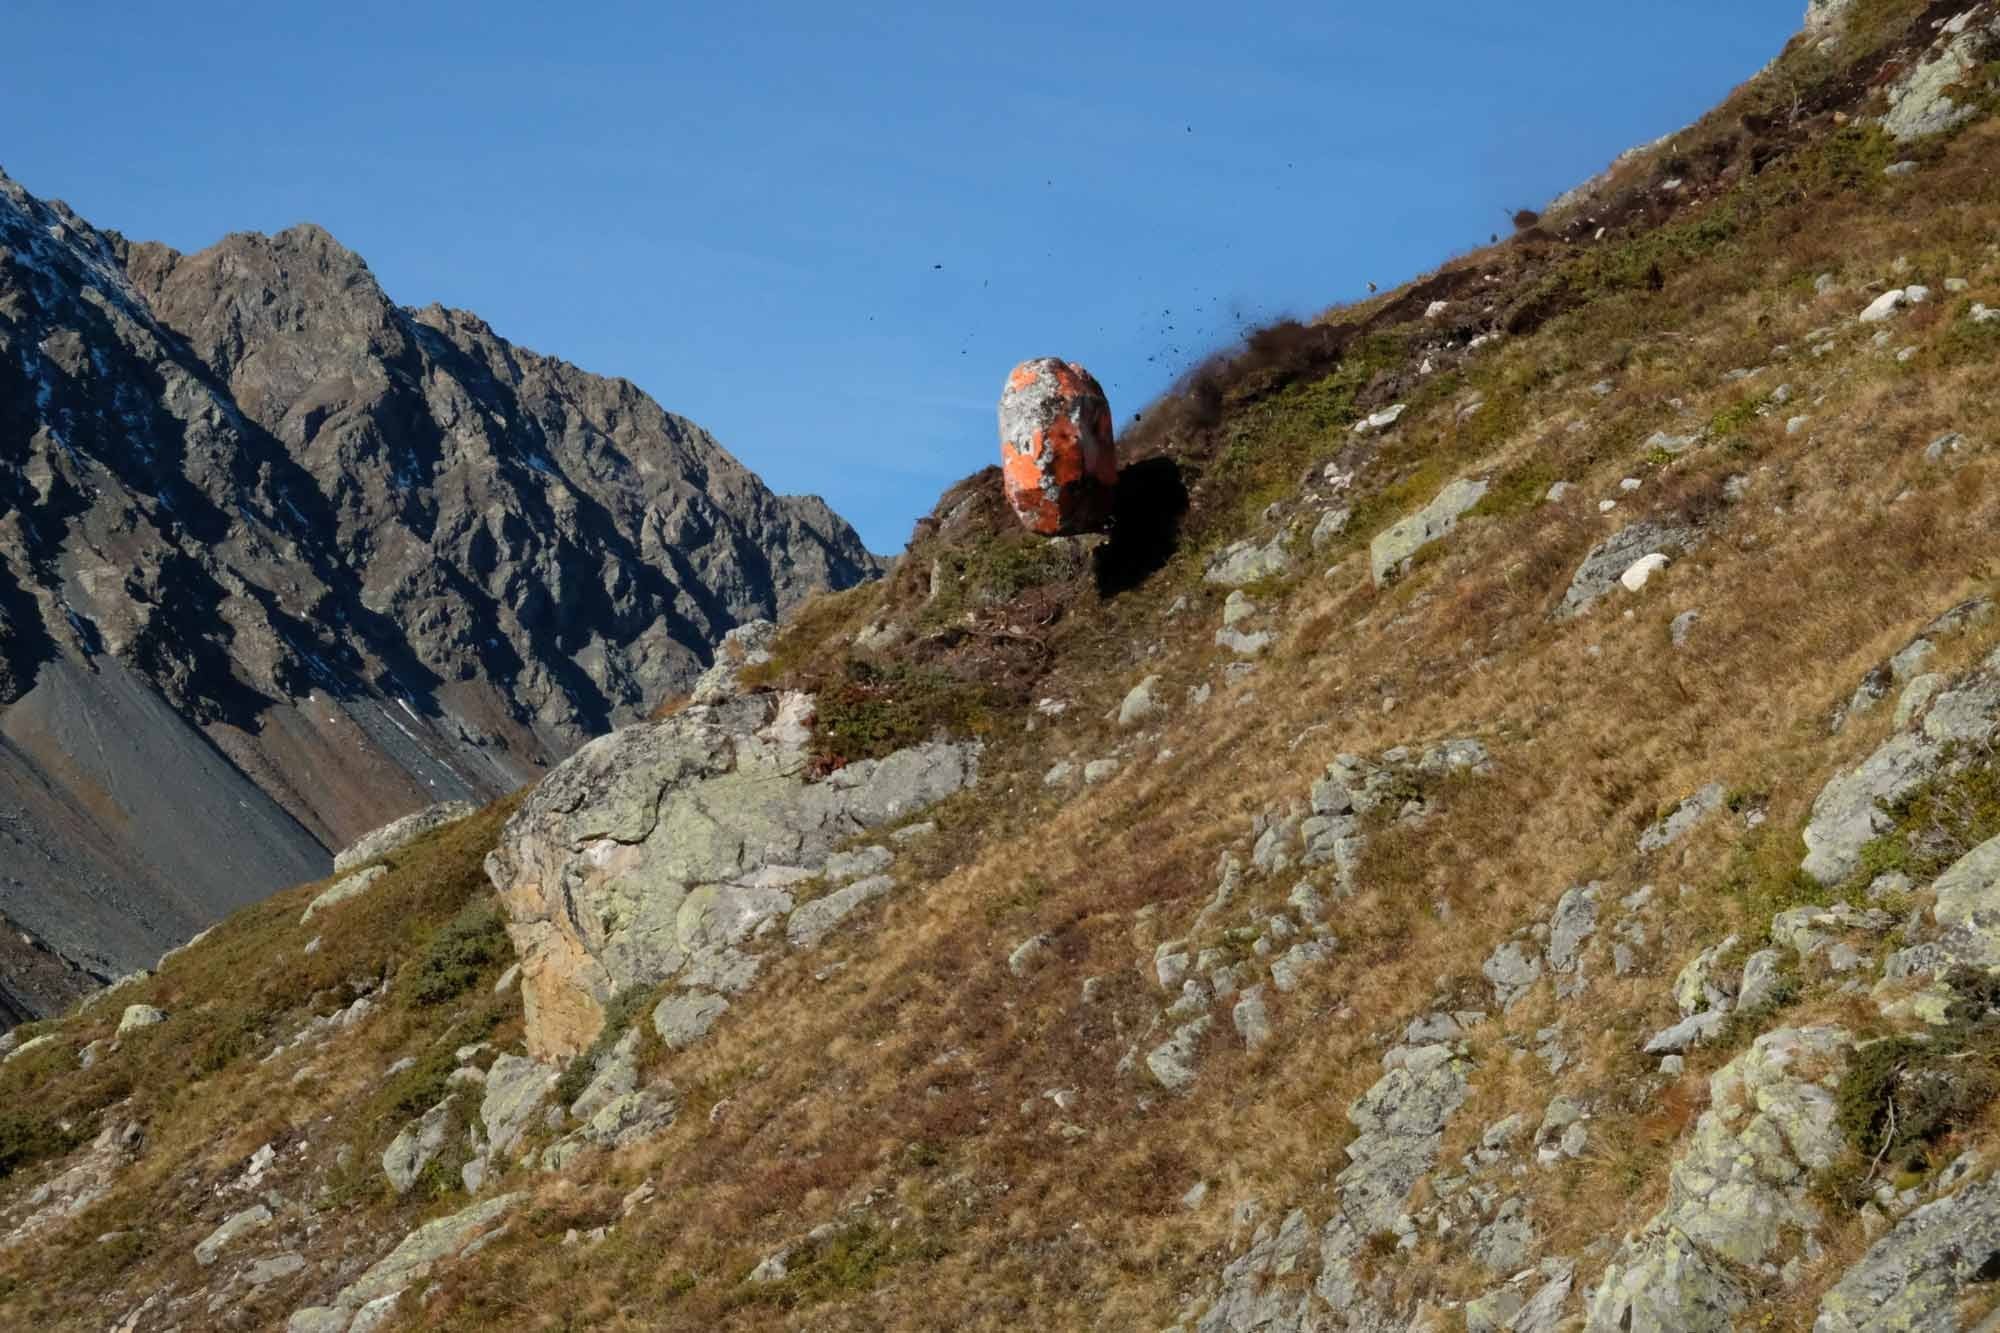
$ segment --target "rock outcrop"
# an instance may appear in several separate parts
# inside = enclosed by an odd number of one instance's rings
[[[1370,563],[1375,584],[1380,585],[1393,579],[1420,550],[1446,536],[1455,528],[1459,519],[1485,496],[1489,483],[1480,479],[1460,479],[1449,484],[1426,506],[1377,535],[1370,545]]]
[[[821,780],[808,780],[806,747],[813,706],[810,696],[765,694],[694,706],[661,722],[627,727],[589,744],[549,775],[510,821],[486,868],[510,916],[509,930],[521,958],[530,1052],[545,1057],[571,1055],[588,1045],[601,1025],[605,1004],[625,988],[674,980],[679,988],[723,995],[739,993],[755,979],[764,940],[783,933],[796,948],[814,945],[839,919],[889,886],[875,877],[807,902],[800,895],[840,842],[862,831],[902,818],[968,785],[977,775],[977,746],[935,742],[848,766]]]
[[[1987,1177],[1913,1211],[1875,1244],[1840,1279],[1821,1301],[1812,1333],[1865,1333],[1872,1330],[1933,1330],[1944,1333],[1958,1328],[1958,1299],[1969,1287],[1991,1281],[2000,1267],[2000,1180]]]
[[[1807,1191],[1811,1174],[1831,1166],[1841,1147],[1833,1092],[1852,1039],[1839,1028],[1817,1027],[1769,1032],[1710,1079],[1710,1103],[1671,1174],[1668,1203],[1637,1237],[1629,1238],[1614,1258],[1589,1306],[1589,1333],[1724,1333],[1752,1298],[1738,1271],[1768,1263],[1792,1237],[1811,1234],[1820,1223]]]
[[[391,822],[357,840],[335,856],[333,866],[335,874],[343,874],[366,863],[389,855],[435,829],[475,813],[478,807],[466,801],[448,801],[435,804]]]
[[[1968,755],[1984,744],[2000,723],[2000,654],[1997,650],[1953,686],[1936,694],[1858,767],[1829,781],[1815,800],[1803,837],[1807,852],[1801,868],[1823,884],[1839,885],[1860,870],[1862,848],[1894,825],[1889,807],[1941,773],[1964,767]]]

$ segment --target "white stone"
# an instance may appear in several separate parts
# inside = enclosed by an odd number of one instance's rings
[[[1398,403],[1372,414],[1356,424],[1353,433],[1362,434],[1383,430],[1395,424],[1407,409],[1407,404]]]
[[[1629,591],[1635,593],[1642,590],[1654,574],[1669,564],[1668,556],[1656,552],[1647,555],[1636,561],[1621,574],[1619,583]]]
[[[1875,323],[1887,320],[1903,308],[1906,303],[1905,289],[1895,289],[1885,293],[1870,304],[1858,317],[1861,323]]]

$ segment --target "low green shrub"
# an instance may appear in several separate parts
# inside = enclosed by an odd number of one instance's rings
[[[472,988],[496,962],[513,954],[505,929],[505,917],[490,898],[469,903],[435,933],[412,966],[406,992],[414,1005],[434,1006],[454,998]]]

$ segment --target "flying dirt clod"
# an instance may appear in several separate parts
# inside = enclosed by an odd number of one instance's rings
[[[1008,502],[1025,527],[1043,536],[1069,536],[1101,530],[1110,517],[1118,470],[1110,405],[1100,385],[1082,366],[1048,356],[1023,362],[1010,373],[998,409],[1005,492]]]

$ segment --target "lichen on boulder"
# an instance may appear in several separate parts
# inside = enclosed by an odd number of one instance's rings
[[[508,929],[521,959],[528,1048],[540,1059],[573,1056],[595,1039],[610,999],[629,988],[668,981],[725,995],[739,993],[753,981],[761,964],[751,940],[778,935],[795,908],[795,888],[812,877],[839,844],[859,832],[898,820],[968,785],[977,776],[977,745],[935,741],[849,765],[820,780],[808,778],[813,700],[802,694],[759,694],[688,709],[663,721],[624,728],[590,743],[552,772],[512,817],[485,867],[509,915]],[[823,931],[800,926],[795,943],[816,943]]]

